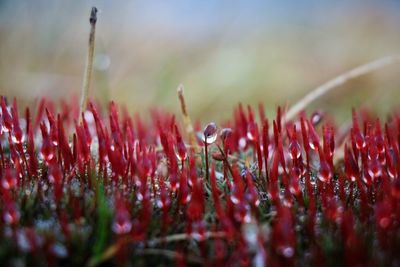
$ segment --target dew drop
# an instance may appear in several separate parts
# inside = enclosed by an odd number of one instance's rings
[[[25,140],[25,136],[26,135],[22,134],[19,136],[16,135],[16,134],[12,134],[14,135],[11,135],[11,139],[14,144],[22,144]]]
[[[254,141],[258,139],[257,126],[254,122],[253,123],[249,123],[247,133],[247,137],[250,141]]]
[[[67,257],[68,253],[67,249],[66,248],[63,244],[57,243],[53,245],[51,249],[56,256],[60,258],[64,258]]]
[[[320,123],[323,118],[323,113],[318,111],[314,112],[311,116],[311,123],[315,126]]]
[[[248,223],[252,222],[251,221],[251,217],[252,218],[249,212],[246,212],[244,217],[243,218],[243,222]]]
[[[366,147],[366,143],[364,138],[362,134],[358,132],[358,133],[355,134],[355,143],[358,150],[364,149]]]
[[[178,178],[177,178],[176,174],[171,174],[170,179],[170,183],[171,191],[174,192],[178,189],[179,189],[180,185],[178,182]]]
[[[54,153],[50,152],[41,152],[41,155],[43,159],[47,162],[51,162],[49,161],[53,160],[54,156]]]
[[[192,231],[191,235],[195,240],[200,241],[204,240],[206,236],[206,230],[205,223],[201,221],[200,222],[196,222],[192,224],[193,231]]]
[[[1,181],[1,185],[4,189],[9,190],[13,188],[17,185],[16,171],[13,169],[7,169],[4,174],[4,176],[2,180]]]
[[[132,228],[132,223],[128,220],[118,220],[114,222],[112,226],[112,230],[117,234],[125,234],[130,232]]]
[[[310,137],[309,143],[309,147],[313,150],[315,151],[318,150],[319,143],[315,140],[312,140]]]
[[[161,209],[162,208],[164,207],[164,203],[161,201],[163,200],[157,199],[156,202],[157,207]]]
[[[290,246],[285,246],[281,248],[281,252],[284,257],[289,258],[293,257],[294,253],[294,248]]]
[[[224,141],[230,136],[231,136],[233,132],[231,128],[223,128],[220,132],[220,136],[223,141]]]
[[[20,217],[20,214],[18,210],[14,207],[9,207],[11,208],[8,208],[4,211],[3,216],[4,222],[9,225],[12,225],[18,222]]]
[[[7,190],[11,188],[11,186],[9,182],[5,179],[2,179],[1,181],[1,185],[4,189],[8,189]]]
[[[3,124],[2,124],[1,128],[1,132],[3,133],[7,133],[11,130]]]
[[[389,226],[391,221],[390,222],[390,218],[386,217],[384,217],[379,220],[379,225],[380,227],[385,229],[386,228]]]
[[[179,142],[177,145],[176,155],[177,157],[180,161],[184,161],[187,157],[187,150],[185,144],[183,142]]]
[[[184,194],[187,196],[183,196],[181,200],[181,204],[184,205],[190,202],[191,198],[191,194],[187,193]]]
[[[232,203],[237,204],[239,203],[239,199],[237,198],[235,194],[232,194],[230,197],[230,198],[232,202]]]
[[[289,198],[285,197],[283,200],[283,205],[290,208],[291,207],[293,206],[293,201]]]
[[[366,185],[371,185],[373,180],[373,176],[370,176],[370,175],[369,171],[366,171],[364,172],[363,173],[362,179],[363,181]]]
[[[321,162],[320,168],[318,174],[318,179],[323,182],[329,182],[331,180],[332,176],[331,170],[329,166],[326,162]]]
[[[356,176],[352,174],[352,175],[349,176],[349,177],[351,181],[351,182],[355,182],[356,180]]]
[[[211,144],[215,142],[217,138],[217,126],[214,122],[210,122],[204,129],[203,134],[203,142],[208,143],[206,144]]]
[[[26,235],[25,231],[23,231],[21,230],[17,232],[17,242],[19,249],[20,249],[25,252],[29,252],[32,248]]]
[[[144,197],[144,196],[139,190],[136,195],[138,201],[143,201]]]
[[[242,137],[241,137],[238,142],[239,148],[242,150],[246,147],[247,143],[246,138]]]
[[[382,175],[382,171],[380,166],[379,165],[377,160],[373,160],[369,165],[368,169],[368,173],[371,177],[376,178],[381,176]]]

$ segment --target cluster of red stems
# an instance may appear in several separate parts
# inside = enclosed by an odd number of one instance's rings
[[[52,102],[41,100],[32,120],[29,108],[20,116],[15,99],[10,106],[3,96],[1,100],[0,192],[0,239],[8,241],[14,252],[1,257],[6,260],[23,255],[36,258],[50,266],[63,265],[77,253],[83,253],[82,262],[89,261],[91,252],[74,251],[74,239],[84,227],[89,233],[86,241],[89,247],[97,242],[94,229],[100,224],[97,220],[98,194],[103,193],[112,217],[106,227],[109,232],[103,252],[114,256],[107,259],[110,263],[123,265],[133,258],[146,258],[145,252],[159,253],[167,260],[178,266],[201,264],[207,266],[229,265],[238,266],[291,266],[306,265],[321,266],[339,263],[348,266],[400,265],[400,116],[394,115],[383,125],[365,112],[357,114],[353,111],[352,123],[345,134],[339,132],[331,121],[320,113],[314,113],[309,119],[303,112],[293,121],[283,121],[282,110],[278,108],[277,116],[270,124],[260,104],[256,121],[252,107],[245,110],[241,104],[235,110],[233,120],[227,122],[220,128],[211,122],[203,128],[199,122],[194,125],[196,135],[192,143],[186,143],[174,115],[163,112],[153,111],[148,122],[137,116],[133,118],[123,111],[121,119],[116,105],[112,102],[104,115],[93,103],[80,117],[74,105],[63,104],[61,110],[57,110]],[[43,231],[36,223],[50,218],[55,226],[53,231]],[[28,201],[34,202],[33,207],[27,208]],[[115,248],[111,254],[109,247]]]

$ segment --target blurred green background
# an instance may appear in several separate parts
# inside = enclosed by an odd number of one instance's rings
[[[190,114],[194,119],[217,120],[231,117],[232,108],[240,101],[246,104],[257,104],[263,101],[270,115],[277,105],[291,105],[313,88],[347,70],[380,57],[400,53],[400,1],[236,1],[176,1],[70,1],[52,0],[26,1],[1,0],[0,8],[0,93],[9,97],[17,96],[20,102],[30,102],[41,96],[56,99],[79,96],[86,56],[89,27],[88,18],[91,6],[96,5],[100,11],[97,27],[95,69],[92,95],[104,102],[109,98],[126,105],[131,112],[147,112],[152,106],[176,112],[180,112],[175,90],[179,83],[183,83]],[[355,80],[327,95],[315,103],[309,108],[326,110],[341,119],[350,115],[350,108],[366,105],[382,115],[400,104],[400,65],[395,65]]]

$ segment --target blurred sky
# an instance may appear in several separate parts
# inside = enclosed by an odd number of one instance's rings
[[[89,26],[88,19],[91,6],[96,5],[100,11],[97,25],[95,71],[92,95],[104,102],[111,98],[127,106],[131,112],[144,111],[155,106],[178,113],[176,90],[179,83],[184,83],[190,112],[196,118],[216,119],[229,117],[234,106],[240,101],[246,104],[264,103],[270,112],[278,105],[292,104],[311,89],[349,69],[380,57],[400,53],[400,1],[320,1],[215,1],[211,0],[195,1],[174,0],[164,1],[73,1],[51,0],[26,1],[0,0],[0,93],[10,97],[16,96],[26,103],[43,96],[54,99],[67,98],[79,95],[86,55]],[[325,109],[330,112],[349,115],[351,106],[367,105],[381,113],[386,113],[391,107],[400,105],[400,65],[383,69],[372,75],[358,79],[319,100],[311,108]]]

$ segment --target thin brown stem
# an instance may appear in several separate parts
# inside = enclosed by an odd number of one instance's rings
[[[205,163],[206,167],[205,165],[206,169],[206,181],[209,182],[209,169],[208,154],[208,145],[207,141],[204,142],[205,148]],[[207,139],[206,136],[205,139]]]
[[[161,244],[184,241],[192,239],[193,238],[189,235],[191,234],[183,233],[179,233],[181,234],[175,234],[159,238],[155,238],[147,242],[150,246],[156,246],[160,244]],[[222,232],[206,232],[205,235],[205,239],[213,239],[224,238],[226,233]]]
[[[286,112],[283,118],[283,121],[287,121],[292,119],[301,111],[305,109],[308,105],[327,93],[332,90],[346,83],[351,80],[367,74],[387,66],[395,64],[400,62],[400,55],[394,55],[381,58],[357,67],[346,72],[330,80],[316,88],[310,92],[301,99]]]
[[[184,87],[181,83],[178,87],[177,91],[180,104],[181,108],[181,111],[183,119],[185,130],[189,138],[189,143],[191,146],[195,146],[196,144],[195,140],[196,140],[193,127],[191,121],[189,114],[188,116],[187,108],[184,96]]]
[[[92,7],[89,21],[91,26],[89,37],[87,57],[86,62],[81,93],[80,110],[80,114],[86,110],[88,102],[91,85],[92,74],[93,70],[93,63],[95,44],[95,33],[97,18],[97,11],[98,11],[96,7]]]

